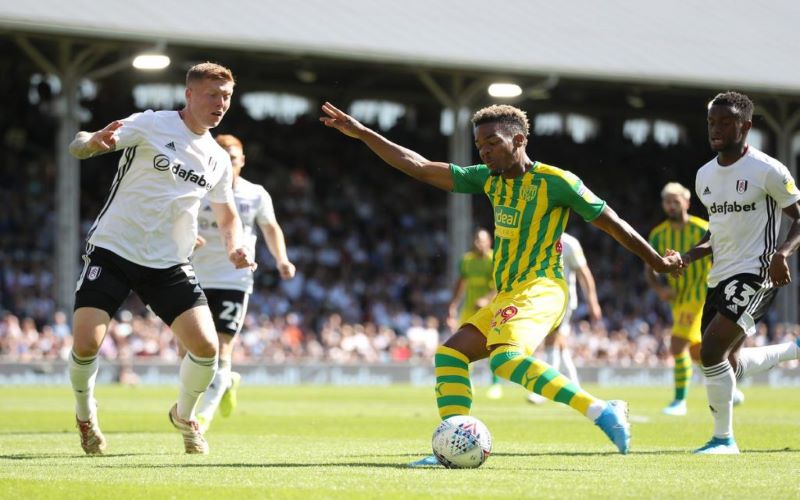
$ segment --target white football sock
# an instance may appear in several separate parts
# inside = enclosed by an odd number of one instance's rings
[[[178,416],[182,419],[189,420],[193,419],[194,408],[200,396],[204,393],[215,376],[217,361],[217,357],[205,358],[195,356],[188,352],[181,363],[180,370],[180,385],[177,409]]]
[[[545,362],[552,366],[555,370],[560,371],[560,366],[561,360],[558,348],[554,346],[550,346],[545,348]]]
[[[199,415],[203,415],[207,422],[211,420],[225,392],[231,384],[231,360],[220,359],[218,368],[215,376],[208,388],[201,398],[197,406],[196,413]]]
[[[96,412],[96,403],[94,397],[95,382],[99,367],[99,363],[97,355],[86,358],[79,357],[72,351],[68,362],[70,379],[76,401],[76,414],[78,419],[82,421],[87,421],[95,416]]]
[[[602,413],[605,408],[606,408],[607,402],[603,400],[598,399],[589,405],[585,414],[586,417],[594,423],[597,419]]]
[[[736,379],[740,380],[744,377],[749,376],[769,370],[781,362],[797,359],[800,349],[795,342],[786,343],[761,347],[749,348],[744,348],[740,350],[737,360]]]
[[[574,383],[579,386],[579,380],[576,367],[571,356],[571,351],[567,346],[561,349],[560,355],[563,366],[562,372]]]
[[[706,387],[708,400],[714,421],[714,437],[722,438],[733,437],[732,422],[733,396],[736,384],[736,379],[729,361],[725,360],[721,363],[707,367],[703,366],[702,370],[706,377]]]

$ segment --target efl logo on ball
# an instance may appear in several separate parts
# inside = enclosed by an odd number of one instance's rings
[[[447,468],[476,468],[483,464],[491,453],[492,445],[492,439],[487,427],[479,420],[470,416],[453,416],[441,422],[434,432],[432,439],[432,450],[439,462]]]

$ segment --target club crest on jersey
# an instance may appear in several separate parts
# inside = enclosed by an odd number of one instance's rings
[[[101,267],[99,266],[90,266],[87,272],[87,278],[90,282],[95,280],[100,276],[101,272]]]
[[[738,193],[744,193],[747,189],[748,185],[748,181],[747,180],[743,180],[739,179],[741,180],[737,180],[736,187]]]
[[[526,186],[521,189],[521,197],[526,201],[531,201],[535,196],[539,186]]]

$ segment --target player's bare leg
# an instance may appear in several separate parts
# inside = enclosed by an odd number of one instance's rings
[[[208,453],[208,447],[194,413],[197,402],[213,379],[217,368],[218,341],[212,316],[207,306],[199,306],[188,310],[179,315],[170,326],[177,338],[187,351],[181,363],[180,372],[180,388],[178,400],[169,413],[170,422],[183,434],[186,453]]]
[[[99,427],[96,401],[94,396],[95,382],[99,366],[97,354],[107,331],[110,317],[106,311],[90,307],[81,307],[76,310],[73,317],[73,346],[69,361],[70,379],[76,401],[76,420],[80,435],[82,449],[88,454],[102,454],[106,448],[106,441]]]

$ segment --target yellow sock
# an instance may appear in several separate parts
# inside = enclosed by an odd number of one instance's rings
[[[675,357],[674,372],[675,394],[675,400],[682,400],[686,399],[693,371],[691,358],[688,352],[684,352]]]
[[[472,399],[472,391],[469,370],[469,359],[458,351],[442,345],[438,347],[435,356],[436,394],[440,417],[444,419],[456,415],[468,415],[471,407]]]
[[[505,379],[523,386],[529,391],[534,392],[554,401],[566,404],[587,416],[590,406],[601,401],[584,391],[566,377],[546,363],[531,356],[525,356],[518,347],[510,345],[504,345],[495,349],[490,356],[490,362],[493,372]]]

